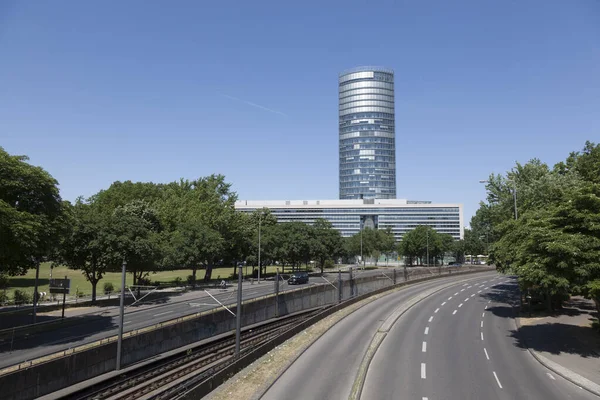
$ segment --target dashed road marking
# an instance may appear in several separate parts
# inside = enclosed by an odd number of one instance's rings
[[[172,311],[167,311],[165,312],[153,315],[153,317],[156,317],[168,314],[174,312]]]
[[[427,335],[429,331],[429,327],[426,327],[424,333],[426,335]]]
[[[482,319],[485,315],[485,313],[482,313]]]
[[[455,309],[452,314],[453,315],[455,315],[457,312],[457,310]]]
[[[437,309],[433,312],[436,313],[439,311],[439,308],[435,308]]]
[[[493,374],[496,380],[498,385],[500,388],[501,389],[503,388],[501,384],[495,371],[493,371]]]
[[[472,286],[468,286],[467,289],[473,288],[472,287]]]
[[[460,307],[458,308],[462,307],[463,303],[460,303],[458,307]]]
[[[426,353],[424,352],[426,352],[427,344],[424,340],[422,343],[422,352]]]
[[[477,292],[478,294],[482,292],[482,290],[480,290]]]
[[[480,326],[482,329],[483,327],[483,321],[481,321]]]
[[[428,321],[429,322],[431,322],[433,320],[433,316],[431,316]]]
[[[443,306],[447,303],[445,301],[441,303],[441,306]]]
[[[426,379],[426,365],[425,363],[421,363],[421,377],[422,379]]]
[[[462,292],[466,289],[462,289],[461,292]]]
[[[474,297],[475,295],[476,294],[471,294],[470,298],[471,297]]]
[[[547,375],[550,379],[555,380],[554,376],[550,373],[548,372],[546,373]]]
[[[484,340],[483,336],[483,332],[480,332],[482,342]]]
[[[447,299],[450,300],[452,299],[452,296],[451,296]]]
[[[484,348],[485,355],[488,361],[489,360],[490,360],[489,356],[485,347]]]

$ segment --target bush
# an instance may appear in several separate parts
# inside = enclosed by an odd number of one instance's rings
[[[3,305],[8,303],[9,299],[7,294],[4,290],[0,292],[0,305]]]
[[[333,260],[332,260],[329,259],[324,262],[324,269],[331,269],[335,267],[335,264]]]
[[[0,289],[4,289],[8,287],[9,283],[9,281],[8,276],[5,275],[0,273]]]
[[[27,304],[32,302],[32,295],[27,292],[18,289],[14,291],[14,298],[15,304]]]
[[[181,277],[176,277],[173,281],[173,283],[177,286],[181,286],[181,285],[183,281]]]
[[[187,283],[191,285],[195,284],[194,283],[194,276],[192,275],[188,275],[187,278]]]
[[[104,293],[106,294],[106,295],[114,292],[114,286],[112,282],[105,282],[103,286]]]

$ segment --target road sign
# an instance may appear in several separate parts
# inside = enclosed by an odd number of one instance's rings
[[[60,293],[60,294],[64,293],[69,294],[70,292],[70,279],[50,279],[49,289],[50,293]]]

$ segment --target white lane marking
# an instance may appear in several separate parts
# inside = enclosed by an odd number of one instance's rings
[[[458,292],[457,292],[453,295],[456,296],[460,293]]]
[[[482,342],[484,340],[483,336],[483,332],[480,332]]]
[[[480,326],[482,329],[483,327],[483,321],[481,321]]]
[[[484,281],[481,283],[485,283],[484,284],[488,281]]]
[[[426,352],[427,344],[424,340],[422,343],[422,352]]]
[[[474,294],[473,294],[469,297],[474,297],[476,295]]]
[[[462,307],[463,303],[460,303],[458,307],[460,307],[458,308]]]
[[[451,296],[447,299],[450,300],[452,299],[452,296]]]
[[[424,333],[426,335],[427,335],[429,331],[429,327],[426,327]]]
[[[422,379],[426,379],[426,365],[425,363],[421,363],[421,377]]]
[[[478,294],[482,292],[482,290],[480,290],[477,292]]]
[[[482,319],[485,315],[485,313],[482,313]]]
[[[431,322],[433,320],[433,316],[431,316],[428,321],[429,322]]]
[[[457,312],[457,310],[455,309],[452,314],[455,315]]]
[[[126,321],[122,324],[125,325],[131,322],[132,321]]]
[[[174,312],[172,311],[167,311],[165,312],[153,315],[153,317],[157,317],[159,316],[168,314]]]
[[[436,313],[439,311],[439,308],[438,308],[433,312]]]
[[[490,301],[489,299],[488,304],[491,303],[491,299]]]
[[[462,292],[466,289],[462,289],[461,292]]]
[[[548,372],[546,373],[547,375],[550,379],[555,380],[554,376],[550,373]]]
[[[464,300],[466,301],[465,302],[469,301],[469,298],[468,298]]]
[[[485,347],[484,348],[485,355],[488,361],[489,360],[490,360],[489,356]]]
[[[467,289],[473,288],[472,287],[472,286],[468,286]]]
[[[484,290],[488,290],[489,289],[489,285],[488,287],[485,287]]]
[[[426,397],[422,397],[422,400],[428,400],[428,398]]]
[[[467,286],[469,284],[466,283],[464,284],[463,285],[463,286]]]
[[[486,310],[487,310],[487,305],[483,308]]]
[[[493,371],[493,374],[497,382],[498,386],[502,389],[502,386],[497,376],[495,371]]]
[[[446,303],[447,302],[443,302],[442,301],[441,306],[444,306]]]

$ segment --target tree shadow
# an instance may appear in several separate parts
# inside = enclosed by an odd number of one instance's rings
[[[600,342],[600,337],[597,331],[590,327],[578,326],[568,324],[547,322],[542,324],[528,325],[523,326],[517,331],[512,331],[511,335],[515,340],[517,346],[524,349],[529,348],[541,352],[548,352],[557,355],[563,353],[576,354],[585,358],[599,358]]]
[[[0,368],[12,365],[35,358],[98,340],[89,336],[117,329],[117,319],[109,316],[93,315],[83,315],[69,318],[52,326],[47,326],[48,329],[44,329],[39,326],[34,330],[28,330],[27,334],[16,330],[14,336],[5,333],[0,339]]]

